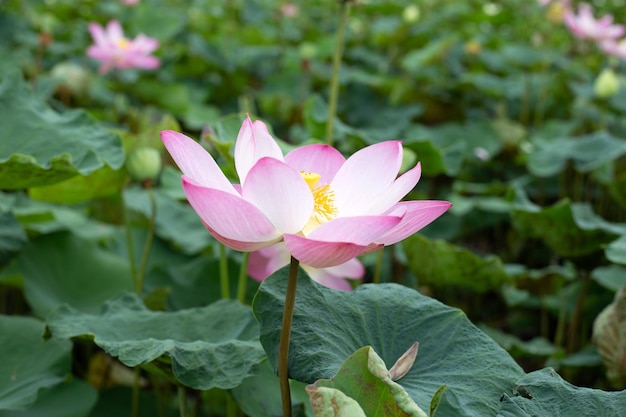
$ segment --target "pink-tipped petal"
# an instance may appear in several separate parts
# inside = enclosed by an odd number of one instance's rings
[[[410,192],[417,184],[421,176],[421,164],[419,163],[413,168],[406,172],[395,180],[394,183],[377,198],[372,200],[370,204],[370,207],[365,210],[368,214],[378,215],[384,213],[391,208]]]
[[[281,161],[268,157],[259,160],[250,170],[243,185],[242,196],[261,210],[274,225],[277,229],[284,233],[298,233],[309,220],[313,212],[314,205],[313,196],[310,189],[298,171]]]
[[[285,234],[284,240],[290,253],[302,263],[317,268],[325,268],[335,266],[344,263],[360,254],[367,246],[343,242],[332,242],[318,241],[297,235]]]
[[[185,175],[191,178],[197,183],[203,186],[220,190],[233,194],[238,195],[237,192],[225,176],[212,157],[200,144],[184,135],[173,131],[167,130],[161,132],[161,138],[168,151],[178,166]]]
[[[132,58],[132,67],[144,69],[155,69],[160,66],[160,62],[158,58],[151,56],[136,56]]]
[[[97,46],[101,46],[108,45],[108,42],[103,27],[96,23],[90,23],[88,26],[89,31],[94,41]]]
[[[158,48],[159,44],[158,40],[146,36],[140,33],[132,42],[132,48],[135,50],[140,52],[144,54],[148,54],[152,52]]]
[[[252,252],[257,251],[272,245],[278,242],[282,238],[280,237],[270,241],[253,242],[234,240],[236,239],[230,239],[220,235],[205,224],[203,223],[205,227],[214,238],[225,246],[237,251],[244,252]]]
[[[238,242],[258,243],[262,246],[268,246],[267,243],[274,242],[280,239],[280,234],[266,216],[256,207],[251,203],[236,195],[218,189],[208,188],[198,184],[187,176],[183,176],[182,181],[185,193],[189,202],[209,230],[226,239]]]
[[[402,220],[402,216],[393,215],[379,216],[363,216],[343,218],[337,218],[329,222],[323,224],[314,229],[308,236],[308,238],[321,241],[334,242],[348,242],[360,245],[366,246],[373,242],[393,228]]]
[[[250,169],[255,165],[257,161],[264,157],[268,157],[283,161],[284,159],[282,153],[276,141],[272,138],[263,122],[259,121],[252,122],[248,116],[244,121],[238,135],[235,145],[234,157],[236,170],[239,176],[240,182],[244,183]]]
[[[303,269],[306,271],[310,278],[319,284],[329,288],[344,291],[349,291],[353,288],[345,279],[334,275],[328,272],[329,268],[314,268],[303,265]]]
[[[87,48],[87,56],[88,56],[94,59],[102,62],[106,62],[114,59],[114,53],[110,49],[102,48],[96,45],[93,45]]]
[[[349,282],[345,281],[348,279],[361,279],[365,274],[365,269],[359,260],[354,258],[346,262],[336,266],[325,268],[315,268],[302,264],[301,265],[302,267],[312,279],[320,284],[330,288],[346,291],[350,291],[352,287]]]
[[[319,185],[330,184],[337,172],[345,162],[345,158],[341,153],[331,146],[322,144],[313,144],[300,147],[292,151],[285,156],[285,162],[299,171],[318,173],[320,176]]]
[[[251,253],[249,254],[248,270],[248,274],[254,279],[258,281],[262,281],[270,275],[288,264],[291,256],[283,242],[280,242],[276,244]]]
[[[369,211],[373,201],[379,197],[391,185],[398,175],[402,160],[402,144],[398,141],[388,141],[372,145],[360,150],[348,158],[336,174],[331,184],[335,194],[335,204],[340,217],[374,214]]]
[[[378,244],[390,245],[400,241],[415,233],[439,217],[451,207],[451,202],[443,201],[420,200],[422,201],[408,201],[398,203],[388,214],[394,214],[404,212],[402,219],[396,226],[375,240]]]
[[[118,20],[112,20],[107,24],[106,31],[107,35],[109,39],[109,40],[114,42],[124,38],[124,35],[123,30]]]

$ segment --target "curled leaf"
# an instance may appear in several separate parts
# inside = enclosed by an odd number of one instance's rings
[[[599,314],[594,323],[593,328],[593,340],[602,358],[607,371],[607,376],[618,390],[626,387],[626,284],[616,294],[613,302],[609,305]]]
[[[395,363],[389,371],[392,381],[396,381],[400,379],[406,375],[412,367],[415,361],[418,351],[419,344],[416,340],[411,346]]]

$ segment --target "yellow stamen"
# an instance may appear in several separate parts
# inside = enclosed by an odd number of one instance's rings
[[[130,46],[130,42],[128,39],[124,38],[121,38],[116,41],[116,45],[121,49],[126,49]]]
[[[312,192],[317,184],[321,176],[320,175],[316,173],[308,172],[301,171],[300,173],[301,175],[307,183]]]
[[[334,204],[335,197],[334,193],[329,184],[318,186],[320,175],[316,173],[308,172],[300,172],[300,173],[310,188],[313,195],[314,203],[314,209],[313,214],[309,223],[312,221],[318,225],[333,219],[337,214],[337,210]]]

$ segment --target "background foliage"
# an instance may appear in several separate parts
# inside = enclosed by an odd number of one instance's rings
[[[20,367],[20,390],[15,391],[15,368],[0,366],[0,416],[52,414],[82,416],[120,415],[138,404],[140,415],[171,415],[180,401],[198,415],[226,415],[236,408],[250,416],[278,416],[277,398],[264,391],[277,384],[256,336],[255,322],[249,307],[219,300],[219,249],[183,198],[178,172],[164,152],[157,132],[168,128],[183,131],[201,140],[232,177],[232,145],[245,112],[267,121],[286,147],[323,140],[327,119],[328,86],[340,5],[330,0],[292,3],[268,0],[209,1],[143,0],[133,8],[116,1],[0,1],[0,338],[4,361]],[[403,385],[425,411],[436,389],[447,383],[440,409],[464,415],[565,415],[596,403],[626,408],[625,396],[596,390],[618,390],[626,387],[625,373],[606,373],[601,354],[618,357],[625,352],[600,334],[592,344],[592,323],[608,305],[624,307],[618,292],[626,283],[626,63],[604,57],[593,45],[571,37],[552,8],[543,8],[532,1],[368,1],[353,6],[347,22],[338,111],[334,132],[335,145],[346,154],[381,140],[402,139],[409,165],[421,160],[424,176],[409,198],[447,199],[455,204],[449,213],[419,234],[383,252],[382,281],[411,287],[458,310],[396,285],[360,288],[352,294],[329,293],[336,308],[349,308],[360,295],[385,304],[378,292],[393,291],[419,305],[435,306],[511,370],[476,410],[462,405],[467,398],[454,399],[464,372],[481,372],[463,367],[446,380],[444,371],[457,362],[474,360],[440,317],[431,326],[452,342],[460,356],[441,359],[434,336],[416,333],[422,346],[419,355],[441,364],[426,385],[410,374]],[[102,24],[118,18],[129,35],[144,33],[160,40],[158,71],[125,70],[99,76],[96,64],[84,55],[90,41],[87,25],[91,20]],[[351,353],[368,344],[390,365],[405,348],[391,354],[378,344],[386,339],[380,335],[346,342],[333,358],[302,360],[293,387],[297,404],[308,404],[304,383],[332,377]],[[165,165],[159,180],[151,185],[132,181],[123,163],[142,146],[160,151]],[[267,353],[274,348],[266,341],[276,324],[264,324],[263,312],[278,314],[279,299],[262,302],[282,286],[280,275],[265,282],[254,304]],[[213,327],[250,325],[225,345],[212,341]],[[594,4],[597,15],[611,12],[618,23],[626,23],[626,10],[618,0]],[[620,86],[609,95],[598,89],[597,78],[606,67],[614,70]],[[315,307],[301,301],[302,319],[310,326],[340,312],[306,310]],[[242,255],[226,252],[232,298]],[[194,368],[198,354],[218,358],[225,377],[214,369]],[[540,392],[548,403],[563,404],[562,409],[537,409],[527,392]],[[366,282],[372,281],[377,254],[362,257],[367,269]],[[234,310],[226,324],[211,315],[216,306]],[[626,334],[624,318],[614,313],[608,324]],[[258,286],[250,281],[245,302],[250,304]],[[403,323],[421,324],[421,317],[407,313]],[[145,276],[138,295],[127,294],[137,289],[136,275]],[[312,294],[326,291],[303,279]],[[321,333],[312,345],[333,341]],[[148,323],[155,334],[144,334],[139,330]],[[577,391],[568,383],[596,389]],[[385,327],[378,317],[366,323]],[[50,341],[39,340],[46,327]],[[322,366],[309,372],[307,362]],[[170,331],[179,322],[180,333]]]

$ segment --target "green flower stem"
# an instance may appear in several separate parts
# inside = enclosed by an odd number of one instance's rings
[[[188,417],[187,411],[187,407],[186,392],[185,387],[181,385],[178,385],[177,389],[178,393],[179,407],[179,411],[180,417]]]
[[[292,413],[291,398],[289,382],[288,368],[289,346],[291,329],[295,304],[297,283],[298,277],[299,261],[292,257],[289,270],[289,275],[282,322],[278,356],[278,372],[282,401],[283,417],[291,417]]]
[[[224,245],[220,243],[220,259],[219,264],[220,278],[221,298],[226,299],[230,298],[229,278],[228,269],[228,260],[226,254],[226,249]]]
[[[379,250],[379,251],[377,255],[376,263],[372,282],[377,284],[380,283],[382,270],[383,261],[384,253],[384,247]]]
[[[129,262],[130,270],[134,288],[137,289],[138,287],[138,272],[135,257],[135,250],[132,233],[132,226],[130,220],[130,210],[128,209],[124,199],[123,193],[122,192],[123,217],[124,224],[128,258]]]
[[[129,261],[131,276],[135,289],[138,287],[137,282],[137,267],[135,261],[135,256],[134,245],[132,235],[132,231],[130,221],[130,213],[123,201],[124,209],[124,222],[125,232],[126,238],[127,250]]]
[[[249,252],[244,252],[240,271],[239,275],[238,284],[237,299],[242,305],[245,301],[246,288],[248,276],[247,273],[249,257]]]
[[[341,15],[336,35],[336,40],[333,58],[333,64],[328,111],[326,130],[326,143],[333,146],[333,131],[334,119],[336,114],[339,86],[339,73],[343,49],[344,37],[344,32],[349,12],[349,2],[345,1],[341,3]]]
[[[137,417],[139,412],[139,390],[140,370],[138,366],[134,368],[134,374],[132,391],[131,408],[131,417]]]
[[[227,413],[227,417],[236,417],[237,415],[237,405],[231,395],[227,393],[226,402]]]
[[[153,191],[149,185],[147,191],[149,196],[151,209],[148,227],[148,232],[145,241],[136,282],[135,280],[137,294],[141,294],[143,290],[143,284],[148,260],[154,235],[156,216],[157,209],[156,204],[156,200]]]

